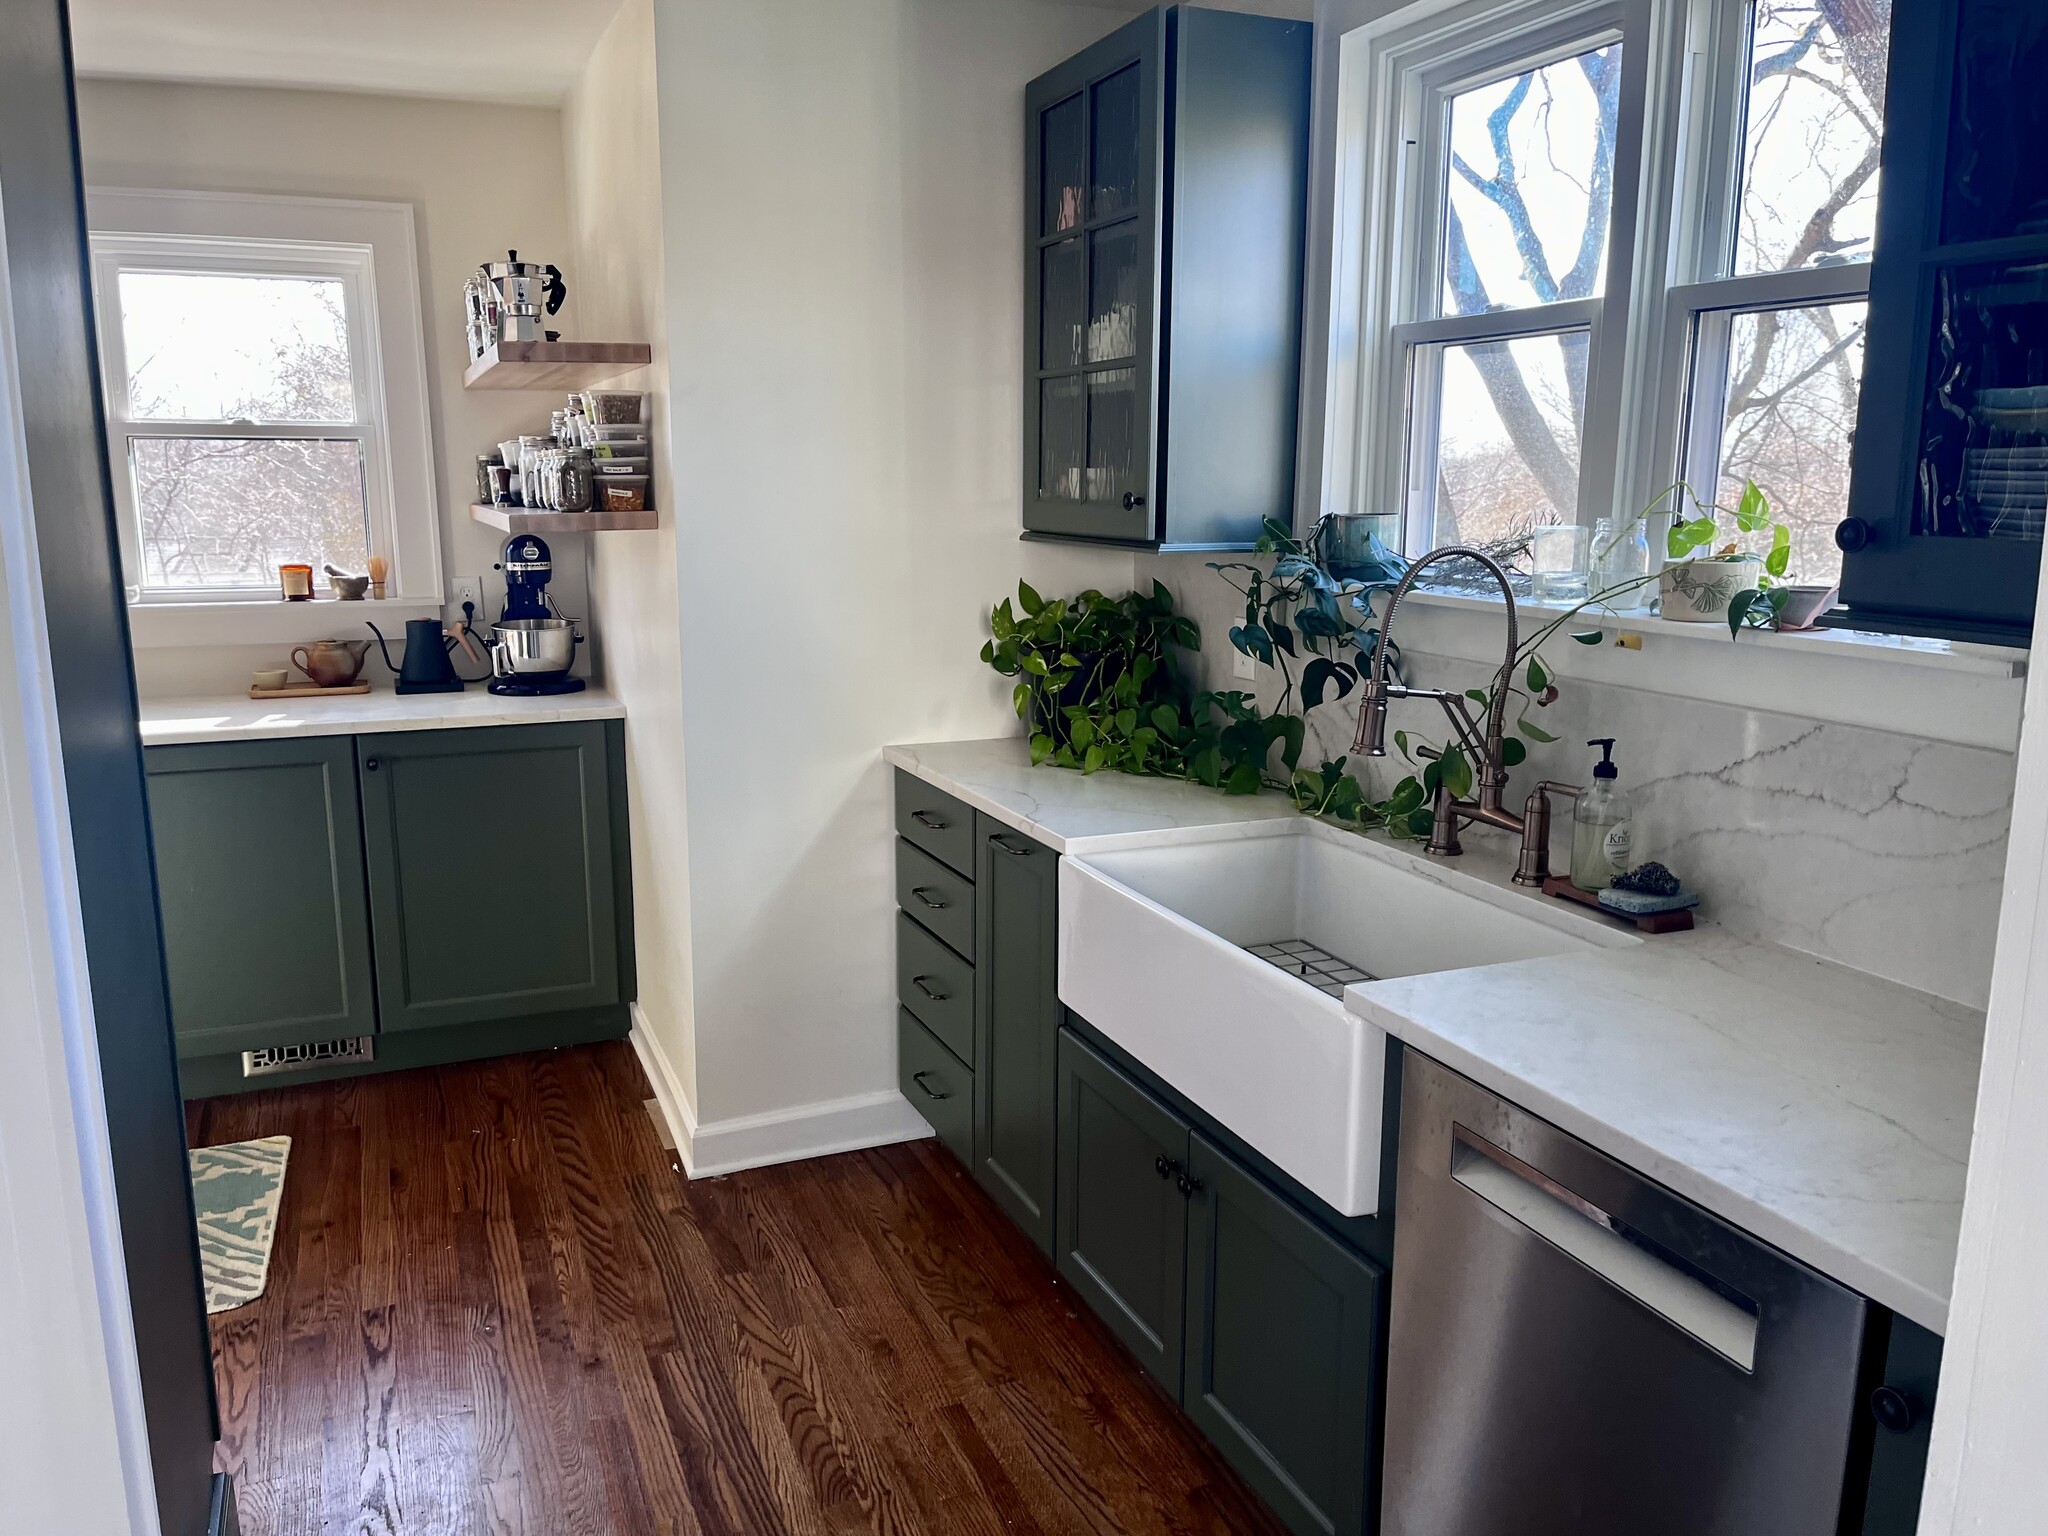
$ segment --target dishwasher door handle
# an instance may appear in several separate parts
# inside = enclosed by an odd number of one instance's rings
[[[1745,1372],[1753,1374],[1759,1323],[1756,1304],[1703,1280],[1676,1258],[1613,1216],[1461,1125],[1452,1125],[1451,1177],[1467,1190]]]

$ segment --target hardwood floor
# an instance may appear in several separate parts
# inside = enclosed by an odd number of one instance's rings
[[[1058,1536],[1069,1532],[1278,1533],[1281,1528],[934,1141],[689,1182],[658,1142],[633,1052],[616,1043],[199,1102],[187,1109],[194,1146],[280,1133],[294,1137],[279,1230],[265,1296],[212,1322],[223,1424],[217,1465],[234,1473],[246,1536],[681,1536],[868,1532]]]

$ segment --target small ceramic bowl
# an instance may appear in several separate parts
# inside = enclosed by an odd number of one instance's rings
[[[290,674],[286,668],[256,670],[252,675],[252,684],[256,689],[264,691],[276,691],[285,687]]]

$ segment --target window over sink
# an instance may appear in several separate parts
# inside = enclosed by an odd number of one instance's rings
[[[1345,39],[1339,127],[1326,511],[1401,512],[1408,553],[1449,542],[1489,544],[1543,524],[1627,520],[1680,479],[1729,506],[1754,478],[1794,533],[1793,580],[1829,584],[1842,569],[1833,531],[1846,513],[1876,218],[1893,0],[1523,0],[1457,5],[1445,1],[1373,19],[1351,4],[1363,23]]]
[[[404,206],[305,199],[98,191],[88,194],[92,268],[113,487],[125,581],[139,643],[150,628],[181,629],[180,616],[202,614],[208,640],[232,640],[237,614],[251,627],[250,640],[278,638],[263,627],[279,604],[278,566],[292,561],[362,573],[373,555],[389,562],[388,592],[402,604],[440,602],[439,543],[411,214]]]

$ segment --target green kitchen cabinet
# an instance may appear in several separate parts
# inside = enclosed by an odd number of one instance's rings
[[[388,1033],[497,1021],[616,1005],[622,994],[610,779],[604,722],[567,722],[356,737],[381,1028]]]
[[[1369,1528],[1376,1506],[1373,1446],[1380,1397],[1377,1391],[1386,1272],[1337,1240],[1197,1132],[1191,1135],[1186,1362],[1182,1401],[1191,1418],[1292,1530],[1307,1536],[1358,1536]]]
[[[1052,1256],[1058,1084],[1057,1055],[1061,1009],[1057,992],[1057,853],[985,816],[975,816],[976,929],[975,1090],[975,1170],[978,1181],[1045,1253]]]
[[[1183,1326],[1190,1180],[1186,1170],[1191,1127],[1068,1031],[1061,1030],[1058,1048],[1060,1084],[1056,1263],[1062,1275],[1170,1394],[1178,1398],[1182,1388]]]
[[[368,902],[360,834],[356,768],[350,737],[153,747],[145,758],[173,1025],[181,1058],[372,1034],[376,1028]]]

